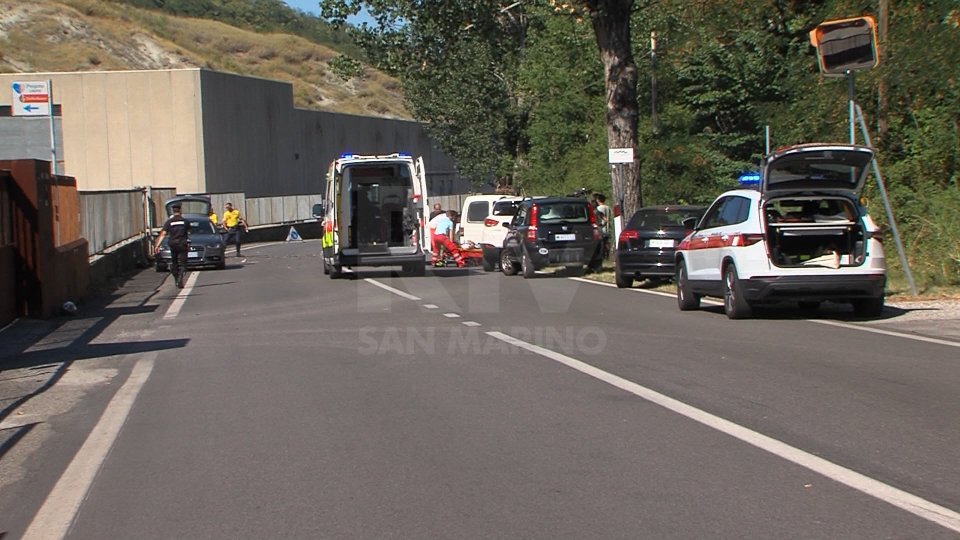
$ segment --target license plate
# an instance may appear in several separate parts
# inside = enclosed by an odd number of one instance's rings
[[[198,258],[200,257],[200,253],[198,252],[188,252],[188,258]]]
[[[557,241],[572,241],[576,240],[576,234],[555,234],[554,236],[554,240]]]
[[[670,248],[674,247],[674,239],[649,239],[647,245],[648,247],[655,248]]]

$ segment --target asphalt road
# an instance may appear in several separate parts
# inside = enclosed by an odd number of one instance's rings
[[[361,271],[351,279],[333,281],[321,274],[317,242],[252,246],[244,263],[229,258],[227,270],[196,272],[180,297],[167,279],[156,294],[121,296],[103,313],[84,315],[98,321],[95,334],[59,381],[4,421],[32,427],[0,456],[0,538],[144,538],[957,538],[960,534],[960,358],[958,346],[859,329],[860,322],[839,311],[810,322],[791,310],[772,310],[751,321],[729,321],[716,306],[681,314],[673,298],[546,275],[530,280],[473,270],[440,269],[423,278],[400,278],[383,271]]]

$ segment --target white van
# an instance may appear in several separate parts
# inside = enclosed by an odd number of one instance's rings
[[[325,197],[322,205],[323,233],[322,244],[324,273],[333,278],[341,278],[343,267],[358,267],[401,266],[406,274],[423,275],[425,271],[425,209],[429,208],[423,160],[406,154],[395,153],[388,155],[362,155],[344,154],[332,162],[327,172]]]
[[[520,201],[522,198],[499,194],[493,195],[468,195],[464,200],[460,217],[460,224],[458,236],[458,242],[462,245],[480,245],[483,239],[486,219],[493,213],[494,204],[499,201]]]

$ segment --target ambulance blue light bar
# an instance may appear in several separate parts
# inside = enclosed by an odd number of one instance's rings
[[[757,172],[743,172],[738,178],[738,182],[741,186],[748,187],[754,187],[759,186],[760,182],[760,174]]]

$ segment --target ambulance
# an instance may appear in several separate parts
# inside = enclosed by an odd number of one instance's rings
[[[326,178],[326,189],[321,210],[323,230],[322,247],[324,273],[334,279],[342,277],[344,268],[398,266],[408,275],[421,276],[425,274],[426,252],[429,248],[425,228],[428,205],[424,160],[402,153],[394,153],[387,155],[366,155],[344,154],[330,164]]]

